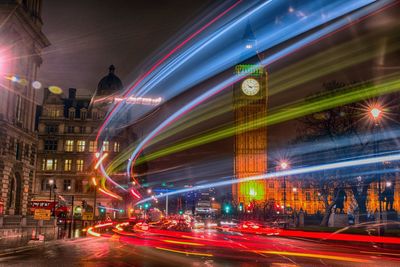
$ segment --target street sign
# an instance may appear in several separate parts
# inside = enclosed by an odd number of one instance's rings
[[[83,212],[82,215],[82,220],[93,220],[93,212]]]
[[[51,211],[47,209],[35,209],[34,214],[34,219],[37,220],[50,220]]]

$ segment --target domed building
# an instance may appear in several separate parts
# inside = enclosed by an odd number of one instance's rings
[[[119,77],[115,75],[115,69],[114,65],[110,65],[108,75],[105,76],[99,81],[96,93],[96,96],[107,96],[115,94],[119,92],[123,89],[123,85]]]
[[[113,138],[96,140],[98,130],[104,122],[105,116],[110,108],[110,104],[114,102],[114,98],[121,94],[123,87],[121,80],[115,74],[115,67],[111,64],[108,74],[100,79],[93,97],[79,96],[76,88],[70,88],[66,97],[53,94],[47,88],[45,91],[42,112],[38,117],[38,133],[39,139],[36,172],[36,177],[33,196],[33,202],[44,202],[53,203],[60,194],[68,200],[74,195],[75,203],[73,208],[75,216],[82,216],[84,211],[97,216],[105,216],[106,212],[98,210],[100,206],[114,207],[120,209],[119,203],[114,204],[110,198],[102,194],[96,194],[96,204],[94,204],[94,193],[95,189],[90,179],[98,174],[94,169],[94,155],[101,148],[108,153],[111,159],[120,152],[120,140]],[[62,204],[71,208],[71,203]],[[49,198],[51,192],[52,198]]]

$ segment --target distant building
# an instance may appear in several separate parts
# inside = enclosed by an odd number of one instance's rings
[[[77,90],[73,88],[69,89],[67,98],[52,93],[46,89],[43,103],[42,112],[38,120],[38,132],[39,140],[34,199],[49,199],[51,188],[56,187],[57,201],[59,195],[68,201],[73,194],[75,201],[74,205],[76,214],[82,210],[82,201],[86,202],[88,206],[94,207],[94,189],[91,177],[96,177],[95,164],[95,153],[101,149],[110,154],[109,158],[113,158],[121,149],[121,143],[116,140],[105,140],[101,143],[95,142],[99,127],[103,124],[106,113],[112,100],[112,96],[122,92],[122,82],[114,73],[115,67],[110,65],[109,74],[100,80],[94,97],[77,97]],[[96,202],[108,207],[117,205],[110,198],[98,193]],[[55,197],[52,189],[52,199]]]
[[[37,148],[37,139],[35,131],[35,116],[36,106],[35,99],[36,93],[32,85],[36,78],[37,71],[42,62],[40,54],[42,49],[49,45],[49,41],[42,32],[41,5],[42,0],[7,0],[0,2],[0,108],[0,214],[13,215],[26,215],[29,196],[32,191],[32,184],[34,179]]]

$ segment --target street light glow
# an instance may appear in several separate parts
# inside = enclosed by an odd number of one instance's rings
[[[281,169],[285,170],[286,169],[288,168],[288,163],[286,161],[282,161],[280,164]]]
[[[376,120],[380,118],[382,114],[382,112],[383,112],[381,108],[377,107],[373,107],[375,108],[370,109],[370,113],[374,120]]]

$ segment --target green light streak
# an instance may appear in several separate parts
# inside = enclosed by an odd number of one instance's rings
[[[236,127],[230,127],[189,140],[181,142],[170,147],[157,151],[137,160],[136,165],[175,153],[205,144],[223,139],[234,135],[238,132],[249,131],[262,127],[269,126],[315,113],[330,109],[336,107],[372,98],[377,96],[394,92],[400,90],[400,80],[396,79],[395,81],[390,81],[353,91],[342,94],[335,95],[328,98],[319,97],[309,102],[288,106],[282,110],[271,114],[266,117],[243,124]]]
[[[274,73],[269,75],[269,87],[272,88],[269,93],[270,96],[339,70],[364,62],[371,59],[376,56],[375,52],[381,43],[381,40],[377,34],[370,34],[348,42],[317,54]],[[164,131],[151,141],[148,146],[150,146],[162,141],[211,118],[221,115],[232,110],[231,99],[222,99],[222,101],[217,98],[209,101],[208,105],[200,110],[192,112]],[[122,168],[126,161],[135,149],[136,144],[133,144],[118,155],[107,167],[107,173],[111,173]],[[170,148],[165,148],[149,155],[138,159],[137,164],[160,157]],[[396,42],[388,42],[386,49],[386,53],[390,53],[399,49],[399,44]],[[188,140],[178,144],[176,148],[178,151],[185,150],[181,146],[186,147]],[[218,131],[215,137],[209,137],[219,140],[220,132],[229,131],[229,127],[225,127],[227,129]],[[204,142],[199,138],[192,139],[200,145]],[[232,135],[231,132],[228,137]]]

